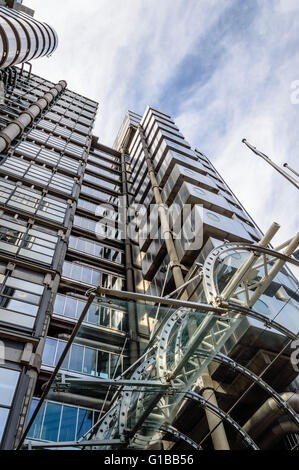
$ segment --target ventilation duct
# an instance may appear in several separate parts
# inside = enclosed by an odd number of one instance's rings
[[[30,60],[52,54],[56,50],[58,43],[58,38],[56,33],[53,28],[44,23],[39,22],[30,16],[22,12],[18,12],[4,7],[0,7],[0,70],[10,66],[30,61]]]

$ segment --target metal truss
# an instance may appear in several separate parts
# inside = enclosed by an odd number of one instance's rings
[[[256,444],[251,438],[242,428],[236,421],[232,419],[230,415],[226,413],[222,410],[203,398],[202,396],[195,392],[189,392],[185,395],[187,399],[194,401],[199,404],[199,406],[205,409],[207,408],[222,419],[236,431],[240,436],[247,446],[254,450],[259,450],[259,448]]]
[[[282,399],[280,395],[269,385],[261,378],[248,369],[222,353],[218,353],[214,356],[213,361],[220,363],[232,370],[236,373],[240,373],[255,383],[260,387],[276,401],[280,408],[282,408],[289,417],[298,427],[299,432],[299,417],[295,411],[290,407],[286,401]],[[198,355],[206,355],[206,351],[198,351]]]
[[[201,446],[200,446],[194,441],[190,438],[172,426],[168,424],[165,424],[161,426],[160,430],[171,435],[180,441],[182,441],[186,443],[196,450],[203,450]]]
[[[65,373],[60,379],[63,386],[73,383],[93,383],[101,387],[118,387],[110,409],[97,425],[91,429],[85,442],[90,442],[93,448],[106,449],[113,449],[117,442],[123,448],[145,449],[163,438],[164,434],[170,434],[176,439],[181,440],[198,450],[203,449],[190,438],[173,427],[176,418],[188,399],[219,417],[237,432],[247,447],[256,451],[260,448],[232,417],[194,391],[198,389],[201,376],[211,362],[217,361],[235,372],[243,375],[270,395],[299,428],[299,418],[291,407],[281,398],[279,394],[260,377],[220,352],[228,339],[240,323],[240,317],[246,316],[256,319],[268,328],[275,329],[291,340],[299,338],[297,334],[252,308],[257,300],[266,290],[286,262],[299,266],[299,263],[289,256],[299,239],[295,237],[287,245],[287,254],[268,249],[264,246],[255,246],[244,243],[228,243],[213,250],[208,256],[200,274],[194,272],[196,279],[202,283],[207,303],[192,302],[170,298],[171,294],[165,298],[150,296],[142,294],[115,291],[99,287],[96,293],[122,299],[169,306],[169,313],[159,319],[151,338],[147,351],[135,366],[119,377],[111,379],[71,378]],[[221,292],[216,281],[217,268],[227,255],[242,252],[248,257],[231,275]],[[190,275],[182,289],[187,287],[194,280]]]
[[[214,249],[208,256],[203,267],[203,284],[207,303],[216,306],[226,306],[228,301],[241,307],[251,308],[259,298],[265,291],[286,262],[299,267],[299,262],[287,255],[261,246],[252,245],[244,243],[228,243]],[[229,253],[241,252],[252,252],[246,261],[238,270],[221,292],[217,289],[215,278],[216,265],[219,260]],[[299,236],[298,235],[289,243],[290,251],[291,254],[298,245]],[[263,276],[259,280],[257,274],[259,270],[263,270]],[[239,299],[243,296],[244,300]]]

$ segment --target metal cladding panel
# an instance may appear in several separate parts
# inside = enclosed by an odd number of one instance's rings
[[[218,192],[217,184],[211,178],[177,164],[176,164],[173,169],[166,183],[162,192],[162,196],[164,197],[164,201],[168,203],[171,202],[178,192],[181,186],[184,181],[190,182],[200,187],[208,189],[211,191]]]
[[[203,174],[207,174],[207,171],[201,163],[181,154],[178,153],[172,150],[169,150],[166,155],[163,161],[157,174],[157,179],[158,183],[163,185],[166,179],[169,175],[173,168],[176,163],[192,170],[197,171]]]
[[[57,35],[53,29],[47,25],[38,21],[27,15],[4,7],[0,7],[0,68],[4,68],[24,62],[32,59],[50,54],[57,48],[58,42]]]
[[[2,42],[1,48],[3,52],[0,63],[0,67],[3,68],[13,64],[15,59],[17,55],[17,40],[11,25],[7,22],[6,18],[2,16],[0,10],[0,30],[1,44]]]
[[[181,187],[186,189],[187,196],[186,200],[183,200],[184,205],[190,203],[201,204],[208,209],[212,209],[213,211],[222,213],[223,215],[232,216],[233,212],[228,202],[220,195],[207,190],[198,187],[193,184],[186,182],[185,181]]]

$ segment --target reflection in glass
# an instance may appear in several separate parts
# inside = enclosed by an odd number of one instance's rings
[[[42,432],[41,439],[48,441],[58,441],[58,435],[60,419],[61,412],[62,410],[60,404],[51,403],[47,403],[46,411],[44,419]]]

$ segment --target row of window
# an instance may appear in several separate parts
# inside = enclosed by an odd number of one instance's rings
[[[0,203],[21,210],[52,221],[61,224],[64,222],[68,205],[63,200],[48,196],[44,196],[39,192],[23,186],[16,186],[15,184],[4,179],[0,179]]]
[[[24,178],[25,180],[32,181],[42,186],[44,186],[72,196],[73,190],[75,183],[73,179],[64,175],[51,171],[51,170],[34,163],[28,162],[22,159],[13,156],[7,158],[1,166],[1,170],[18,177]]]
[[[81,106],[89,105],[90,106],[94,109],[96,110],[97,108],[98,103],[83,96],[68,89],[66,89],[63,94],[63,98],[67,101],[77,101],[78,105]]]
[[[119,181],[121,180],[120,174],[114,173],[115,172],[105,170],[102,168],[97,167],[88,163],[86,166],[86,169],[91,171],[102,176],[107,177],[114,180]],[[98,163],[101,164],[101,162]]]
[[[14,397],[20,374],[19,372],[1,367],[0,370],[0,445],[4,433],[8,418],[13,402]]]
[[[109,155],[105,154],[102,155],[96,156],[89,154],[88,158],[88,162],[91,162],[105,167],[109,169],[109,170],[113,170],[120,171],[120,165],[117,163],[115,163],[109,159]]]
[[[89,174],[85,173],[84,177],[84,181],[104,188],[115,192],[120,192],[120,186],[116,184],[109,182],[99,177],[93,176]]]
[[[58,153],[54,151],[37,145],[29,141],[23,141],[14,148],[14,154],[25,156],[40,162],[49,164],[54,167],[60,168],[71,173],[78,174],[81,165],[79,161],[70,158],[65,156],[62,156]]]
[[[61,369],[73,372],[104,378],[116,377],[122,373],[127,364],[127,360],[122,356],[101,350],[73,343],[70,348],[62,364]],[[42,365],[55,368],[68,342],[48,337],[46,340],[45,346],[42,358]]]
[[[83,253],[89,254],[98,258],[120,264],[124,263],[124,254],[117,250],[106,246],[94,241],[76,237],[71,235],[69,242],[69,248],[72,248]]]
[[[73,156],[81,159],[85,159],[85,149],[81,146],[71,143],[64,139],[60,137],[56,137],[52,135],[37,129],[33,129],[26,135],[31,139],[54,148],[61,152],[69,153]]]
[[[93,302],[88,310],[84,319],[84,323],[88,323],[97,326],[119,331],[127,331],[127,317],[124,311],[111,307],[107,307],[95,302]],[[54,305],[53,313],[77,320],[79,319],[86,305],[86,301],[59,294],[56,297]]]
[[[32,329],[34,326],[36,318],[44,291],[44,286],[13,277],[6,277],[0,273],[0,321],[6,323]]]
[[[51,265],[59,237],[48,234],[49,230],[45,227],[36,224],[31,228],[27,220],[16,219],[12,222],[1,217],[0,222],[0,246],[3,251],[41,263]]]
[[[72,111],[81,116],[81,115],[88,118],[93,119],[94,119],[95,111],[94,109],[90,110],[87,110],[87,106],[82,107],[77,105],[73,102],[74,103],[67,102],[61,97],[56,103],[57,105],[68,109]]]
[[[94,119],[87,118],[63,107],[56,104],[55,105],[51,107],[51,111],[59,114],[67,118],[73,119],[74,120],[81,124],[91,127],[93,123]]]
[[[97,221],[80,216],[76,215],[74,218],[74,226],[78,227],[93,233],[100,239],[105,240],[103,239],[122,240],[124,236],[121,230],[117,227],[117,223],[115,226],[110,226],[108,222],[102,221]]]
[[[84,210],[89,212],[95,215],[99,206],[99,204],[93,203],[89,201],[79,198],[77,202],[77,207]]]
[[[89,285],[97,287],[98,286],[110,289],[119,290],[124,290],[125,286],[125,280],[122,278],[115,275],[102,272],[94,268],[89,267],[76,263],[66,262],[65,261],[63,265],[63,270],[62,275],[67,278]]]
[[[84,184],[81,187],[81,192],[82,194],[86,194],[98,200],[102,200],[104,202],[113,204],[118,205],[118,197],[105,192],[105,191],[98,190]]]
[[[47,119],[56,123],[58,123],[64,126],[66,126],[75,131],[77,131],[85,135],[89,135],[90,133],[90,127],[78,123],[77,120],[73,120],[64,117],[59,114],[54,113],[51,111],[49,111],[43,116]]]
[[[77,133],[72,130],[65,127],[63,127],[50,121],[45,119],[42,119],[38,122],[37,127],[40,128],[45,129],[50,132],[54,134],[56,134],[65,138],[68,140],[72,140],[81,144],[84,146],[88,146],[88,141],[89,141],[88,137],[82,135]]]
[[[46,400],[42,405],[33,424],[28,433],[28,438],[53,442],[66,442],[78,440],[88,432],[97,421],[99,417],[99,413],[88,409],[51,402]],[[29,416],[29,421],[39,403],[39,400],[33,398]]]

